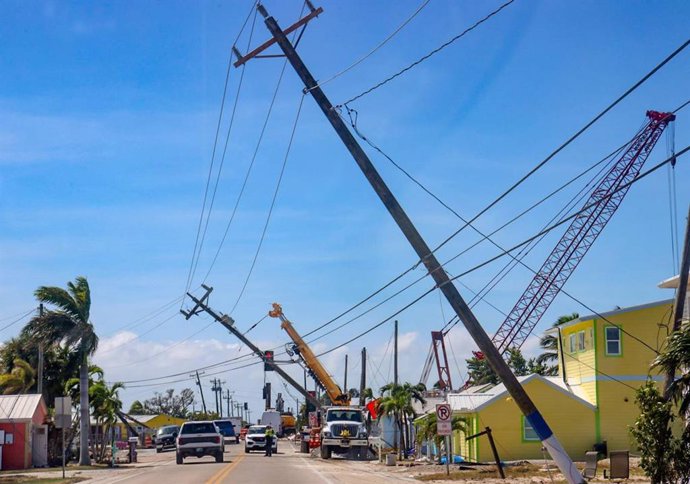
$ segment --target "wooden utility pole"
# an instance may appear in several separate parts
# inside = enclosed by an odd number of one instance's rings
[[[229,389],[226,389],[226,396],[225,396],[227,412],[227,416],[230,417],[231,415],[231,394]]]
[[[198,371],[195,372],[196,376],[197,384],[198,385],[201,397],[204,414],[208,415],[207,408],[205,402],[202,385],[201,384],[199,373]]]
[[[398,322],[396,319],[394,322],[394,383],[396,386],[399,384],[398,373]]]
[[[349,394],[347,378],[348,370],[348,356],[346,353],[345,358],[344,379],[344,384],[343,393],[345,394]]]
[[[364,395],[366,387],[366,349],[364,346],[361,353],[361,373],[359,393],[360,394],[359,399],[359,405],[364,407],[365,401],[365,397]]]
[[[37,394],[42,395],[43,391],[44,369],[44,346],[42,342],[40,342],[38,348],[38,371]],[[42,302],[39,306],[39,316],[43,318],[44,312],[44,306]]]
[[[215,403],[216,409],[216,413],[217,417],[219,414],[219,410],[218,393],[219,388],[218,383],[218,379],[215,378],[211,380],[212,385],[213,383],[212,390],[214,393]]]
[[[679,285],[676,291],[674,305],[673,324],[670,336],[680,329],[684,313],[687,295],[688,281],[688,275],[690,271],[690,207],[686,221],[686,227],[679,277]],[[669,368],[665,376],[664,391],[664,396],[666,400],[670,400],[671,396],[671,385],[675,379],[676,367]]]
[[[584,479],[538,410],[506,363],[477,319],[431,250],[350,131],[322,90],[297,53],[294,47],[274,18],[270,16],[262,4],[257,4],[257,9],[265,20],[265,24],[273,37],[269,42],[278,44],[290,63],[305,85],[304,93],[309,93],[316,102],[395,221],[415,251],[436,284],[441,290],[451,306],[487,359],[492,368],[502,381],[513,399],[523,413],[558,466],[567,481],[571,484],[583,484]],[[312,18],[320,13],[320,9],[315,9],[307,2],[312,13],[292,26],[288,30],[308,18]],[[256,56],[265,46],[253,50],[252,56]],[[246,55],[242,62],[248,60]]]

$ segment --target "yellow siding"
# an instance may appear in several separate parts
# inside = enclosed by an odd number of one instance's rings
[[[565,363],[565,373],[567,382],[571,385],[582,385],[582,388],[586,394],[590,403],[595,404],[596,400],[596,390],[594,382],[595,368],[594,325],[592,320],[581,322],[565,328],[561,331],[563,346],[563,359]],[[584,351],[577,348],[572,349],[570,346],[571,335],[573,335],[577,341],[580,333],[584,333]]]
[[[534,378],[525,385],[526,391],[533,400],[571,458],[581,460],[595,442],[595,421],[593,409],[576,400],[538,378]],[[524,442],[522,432],[522,414],[511,398],[506,396],[479,411],[479,428],[491,427],[501,460],[534,459],[542,458],[541,445],[539,441]],[[478,460],[483,461],[490,461],[493,457],[487,437],[479,437],[478,442]]]
[[[163,414],[160,414],[145,423],[152,429],[157,429],[163,426],[168,425],[181,425],[187,420],[180,418],[178,418]]]
[[[597,441],[606,441],[610,450],[635,448],[628,430],[640,413],[634,402],[635,392],[631,387],[637,388],[646,380],[651,362],[655,356],[654,352],[635,338],[640,339],[653,348],[657,348],[665,334],[664,329],[660,329],[659,325],[667,324],[672,305],[664,303],[581,322],[562,328],[566,365],[566,377],[569,383],[580,386],[597,406]],[[569,354],[568,336],[584,328],[591,328],[593,332],[593,350]],[[622,351],[620,355],[608,355],[606,349],[605,327],[619,326],[629,334],[621,332],[620,337]]]
[[[477,438],[468,442],[465,438],[478,432],[477,414],[467,414],[463,415],[467,420],[467,432],[455,431],[453,437],[453,444],[454,454],[457,454],[461,456],[467,461],[476,461]]]
[[[662,343],[665,336],[665,329],[659,327],[659,324],[668,325],[672,309],[672,304],[660,304],[660,305],[623,313],[607,317],[608,321],[600,318],[597,319],[597,340],[599,344],[599,370],[605,373],[613,375],[644,376],[648,374],[650,362],[656,357],[655,353],[641,343],[625,333],[621,334],[622,350],[622,356],[606,356],[604,328],[612,323],[620,326],[627,332],[643,341],[653,348],[657,348]]]

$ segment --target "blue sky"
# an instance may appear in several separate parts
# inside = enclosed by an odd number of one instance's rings
[[[0,246],[2,319],[35,307],[32,292],[38,285],[63,285],[77,275],[88,276],[93,292],[92,317],[103,343],[96,361],[104,366],[109,380],[130,380],[170,374],[232,358],[244,352],[218,324],[187,340],[210,320],[177,317],[175,303],[148,320],[138,321],[183,293],[195,238],[230,48],[252,2],[5,2],[0,24],[0,136]],[[687,39],[690,8],[685,2],[533,2],[518,0],[493,19],[407,74],[351,104],[359,113],[358,127],[464,217],[473,215]],[[268,232],[249,284],[233,315],[239,328],[248,328],[277,300],[302,333],[330,319],[414,263],[414,254],[311,99],[306,99]],[[672,297],[655,284],[673,274],[666,170],[634,186],[616,215],[567,285],[568,291],[599,311]],[[676,58],[476,224],[488,232],[629,138],[641,126],[646,109],[671,110],[689,99],[690,50]],[[269,207],[302,90],[296,75],[288,66],[250,179],[222,252],[206,282],[215,288],[210,304],[219,311],[230,311],[246,277]],[[325,13],[309,25],[298,49],[317,80],[328,78],[370,50],[416,9],[418,2],[325,2]],[[499,2],[433,1],[389,43],[363,63],[323,87],[335,105],[351,98],[449,39],[498,6]],[[193,288],[199,285],[217,248],[248,165],[283,63],[281,59],[256,59],[247,65],[236,118]],[[373,161],[431,246],[460,226],[456,219],[373,152]],[[402,377],[417,380],[430,333],[451,312],[435,293],[400,315]],[[339,377],[345,352],[353,359],[367,345],[379,384],[388,379],[391,324],[386,325],[324,359],[324,363]],[[426,281],[317,343],[320,349],[330,348],[385,318],[431,286]],[[573,194],[571,190],[495,237],[509,246],[534,233]],[[256,366],[220,375],[240,397],[259,409],[263,376]],[[530,279],[527,271],[518,268],[487,297],[492,304],[508,312]],[[286,342],[276,321],[267,319],[250,333],[264,348]],[[687,162],[681,158],[675,172],[681,229],[689,201]],[[264,4],[284,28],[297,18],[302,4],[288,0]],[[448,266],[451,273],[460,273],[497,252],[484,244]],[[586,310],[561,295],[538,327],[542,330],[561,313]],[[481,302],[475,310],[489,333],[499,326],[503,315]],[[469,288],[479,289],[501,266],[495,263],[462,279]],[[459,362],[474,348],[459,327],[450,336]],[[538,268],[561,232],[549,236],[526,260]],[[477,239],[468,231],[439,253],[444,260]],[[688,143],[687,112],[680,112],[676,128],[677,149]],[[131,386],[124,399],[144,398],[167,386]],[[269,34],[258,19],[250,45],[259,45]],[[226,114],[237,88],[240,70],[232,69]],[[650,164],[666,157],[665,136],[650,157]],[[422,274],[418,269],[383,295],[387,296]],[[8,339],[20,329],[20,322],[2,333]],[[249,38],[246,30],[237,45],[245,52]]]

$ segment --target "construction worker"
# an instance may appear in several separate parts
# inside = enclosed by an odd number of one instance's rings
[[[265,436],[265,456],[272,457],[272,452],[273,442],[275,438],[275,433],[270,425],[266,427]]]

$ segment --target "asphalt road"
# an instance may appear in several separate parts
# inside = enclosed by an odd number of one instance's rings
[[[297,447],[290,442],[280,440],[278,446],[278,453],[269,458],[258,452],[245,455],[243,444],[227,446],[223,463],[216,463],[213,457],[186,458],[183,465],[176,465],[174,450],[159,454],[149,451],[140,452],[139,467],[110,472],[98,473],[90,482],[105,484],[125,483],[130,484],[141,484],[155,482],[166,484],[270,483],[283,484],[350,484],[399,482],[406,479],[399,475],[395,476],[385,472],[376,472],[368,462],[351,462],[336,458],[326,461],[297,452]]]

